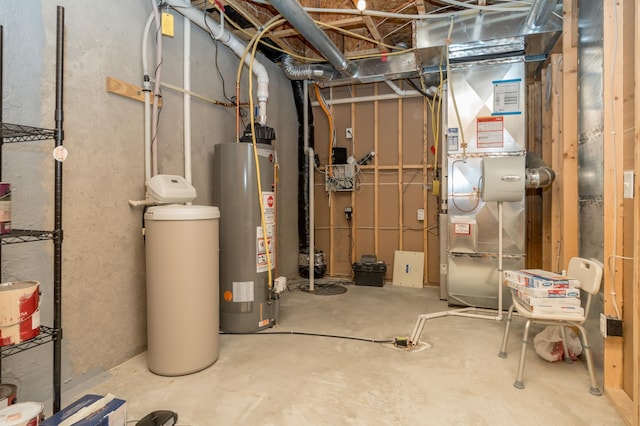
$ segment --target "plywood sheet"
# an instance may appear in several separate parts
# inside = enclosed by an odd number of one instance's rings
[[[419,288],[423,287],[424,259],[424,253],[422,252],[401,251],[397,250],[394,254],[393,273],[393,277],[392,281],[394,285]]]

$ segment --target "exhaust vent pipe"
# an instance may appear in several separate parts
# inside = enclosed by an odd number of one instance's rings
[[[531,189],[544,188],[552,184],[555,179],[555,172],[543,162],[541,158],[536,153],[528,152],[526,154],[525,189]]]
[[[291,25],[310,43],[314,46],[327,61],[339,72],[347,77],[353,77],[357,75],[358,67],[355,63],[348,61],[336,46],[332,42],[326,34],[315,24],[311,18],[298,2],[294,0],[271,0],[271,5],[276,8],[281,15],[288,20]]]
[[[291,80],[305,80],[324,81],[331,80],[338,77],[339,73],[331,66],[322,64],[299,64],[289,55],[283,55],[282,58],[281,67],[286,77]]]

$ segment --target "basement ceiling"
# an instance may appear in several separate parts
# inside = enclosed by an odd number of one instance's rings
[[[398,17],[380,17],[349,13],[338,13],[334,9],[355,10],[359,0],[299,0],[302,7],[318,9],[332,9],[332,11],[308,11],[309,15],[323,28],[329,37],[347,58],[355,59],[387,53],[391,51],[414,47],[413,34],[413,19]],[[278,13],[266,0],[222,0],[217,3],[213,0],[193,0],[192,5],[200,9],[208,11],[218,21],[220,17],[219,8],[224,5],[227,23],[231,29],[232,22],[243,29],[232,29],[239,38],[249,40],[251,35],[255,34],[257,28],[261,28]],[[398,0],[366,0],[367,10],[403,15],[446,14],[468,9],[455,4],[464,1],[453,1],[421,0],[414,1]],[[295,54],[298,59],[305,58],[309,61],[325,61],[318,52],[293,28],[286,23],[273,29],[267,36],[278,49]],[[504,4],[504,0],[479,0],[465,3],[473,5],[485,5],[489,6]]]

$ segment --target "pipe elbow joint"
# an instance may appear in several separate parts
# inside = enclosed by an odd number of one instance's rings
[[[355,77],[358,72],[358,65],[355,63],[351,61],[345,61],[341,67],[337,68],[336,69],[347,77]]]

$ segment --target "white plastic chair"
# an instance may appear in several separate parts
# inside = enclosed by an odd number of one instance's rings
[[[552,315],[546,315],[532,312],[520,303],[515,295],[512,297],[513,303],[509,310],[499,357],[506,358],[506,349],[510,327],[514,310],[521,316],[527,319],[524,330],[518,369],[514,387],[524,389],[523,376],[530,324],[535,323],[560,326],[563,339],[565,362],[572,362],[568,352],[568,346],[566,342],[566,335],[565,326],[576,327],[579,331],[587,364],[591,385],[589,392],[594,395],[603,395],[597,384],[594,372],[591,348],[588,341],[587,333],[582,325],[588,318],[592,297],[599,293],[603,272],[603,267],[601,263],[593,260],[575,257],[570,260],[567,275],[580,281],[580,287],[587,294],[587,298],[583,305],[584,309],[584,316],[578,316],[574,314]]]

